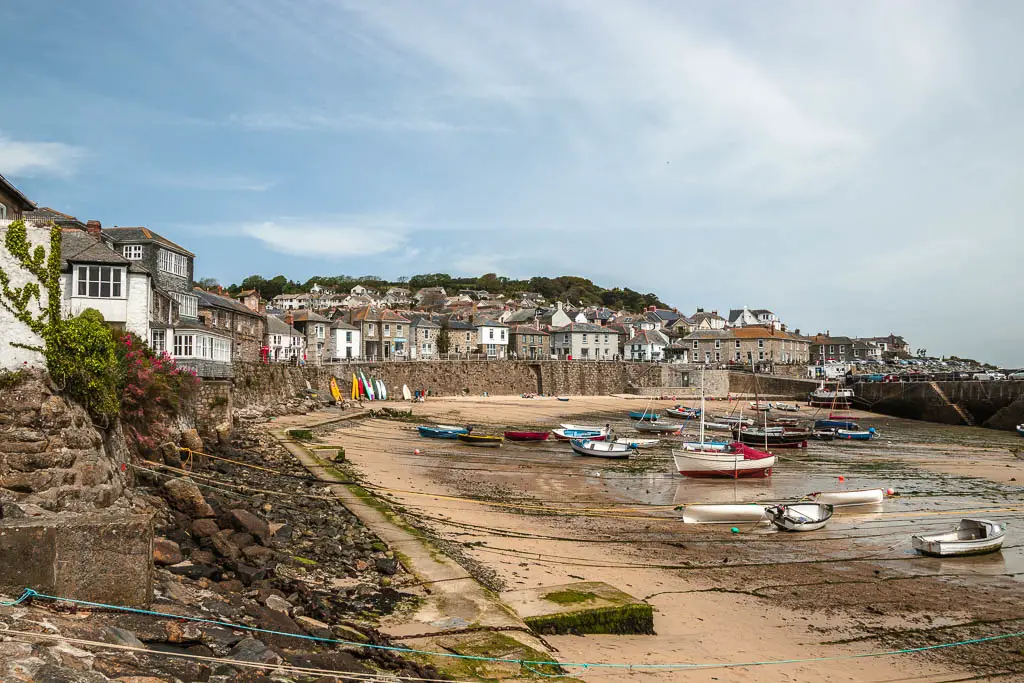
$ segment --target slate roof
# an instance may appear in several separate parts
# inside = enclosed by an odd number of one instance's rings
[[[358,331],[359,328],[340,319],[333,322],[330,327],[333,329],[340,329],[347,330]]]
[[[292,312],[293,320],[296,322],[331,322],[329,319],[314,312],[307,309],[299,309]]]
[[[702,340],[727,339],[733,339],[735,330],[724,330],[713,329],[711,330],[698,330],[686,335],[683,339],[687,341]]]
[[[488,327],[503,328],[507,328],[508,326],[498,321],[484,318],[479,318],[474,321],[475,326],[480,327]]]
[[[149,272],[136,262],[130,261],[111,249],[104,243],[89,233],[75,229],[63,229],[61,236],[61,250],[62,270],[69,268],[70,263],[83,263],[128,266],[132,272]]]
[[[556,328],[551,332],[558,333],[579,332],[584,333],[609,333],[618,335],[620,333],[617,330],[588,323],[576,323],[574,322],[560,328]]]
[[[540,330],[536,328],[524,325],[518,325],[510,328],[510,334],[521,335],[537,335],[550,336],[548,332],[543,330]]]
[[[674,311],[667,309],[656,309],[653,311],[648,312],[647,317],[650,321],[653,318],[659,321],[666,322],[674,321],[680,317],[682,317]]]
[[[82,230],[86,230],[86,225],[81,221],[75,217],[55,210],[49,207],[40,207],[34,210],[24,212],[23,217],[25,221],[32,222],[53,223],[63,228],[76,228]]]
[[[642,330],[625,342],[627,345],[632,344],[653,345],[664,346],[668,345],[668,340],[662,335],[654,331]]]
[[[275,316],[267,316],[267,333],[270,334],[294,336],[305,336],[292,326]]]
[[[475,331],[476,327],[468,322],[455,319],[451,319],[445,322],[444,327],[454,330],[464,330],[468,331],[473,330]]]
[[[201,308],[219,308],[254,317],[262,317],[259,313],[255,312],[235,299],[210,292],[197,288],[192,291],[199,297],[198,306]]]
[[[507,318],[506,323],[511,324],[532,321],[537,317],[537,309],[527,309],[523,308],[514,312]]]
[[[36,208],[36,205],[30,200],[16,187],[0,175],[0,186],[6,193],[14,198],[20,205],[21,211],[28,211]]]
[[[145,227],[139,226],[137,227],[121,227],[103,228],[103,234],[117,244],[140,243],[154,243],[189,257],[196,257],[193,253]]]

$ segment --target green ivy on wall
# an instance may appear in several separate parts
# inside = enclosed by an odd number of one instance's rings
[[[55,225],[51,225],[49,251],[40,245],[33,248],[27,237],[27,227],[23,220],[16,220],[8,226],[4,240],[4,247],[34,279],[20,287],[11,287],[11,276],[0,267],[0,304],[33,331],[45,340],[56,332],[61,323],[61,229]],[[42,290],[47,292],[47,305],[43,308],[41,300]]]

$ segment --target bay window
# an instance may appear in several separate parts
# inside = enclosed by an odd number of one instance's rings
[[[124,269],[120,267],[102,266],[77,266],[77,295],[82,297],[99,298],[122,298],[124,274]]]

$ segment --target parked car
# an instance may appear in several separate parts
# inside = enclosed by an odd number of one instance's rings
[[[1014,380],[1024,380],[1024,371],[1020,372],[1014,372],[1007,376],[1007,379]]]
[[[974,377],[975,380],[1003,380],[1007,377],[1001,373],[994,371],[988,371],[986,372],[980,372],[975,374]]]

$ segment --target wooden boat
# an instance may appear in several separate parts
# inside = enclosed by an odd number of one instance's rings
[[[570,399],[566,397],[557,397],[555,398],[559,401],[565,402],[568,402]]]
[[[771,475],[776,459],[774,455],[753,449],[741,443],[733,442],[727,451],[672,450],[675,467],[683,476],[702,478],[706,477],[727,478],[763,478]]]
[[[853,389],[842,388],[828,389],[823,384],[808,394],[808,403],[813,406],[841,407],[846,408],[851,407],[854,396]]]
[[[765,514],[774,525],[780,529],[788,531],[813,531],[823,528],[833,515],[833,505],[820,503],[798,503],[794,504],[782,504],[765,508]]]
[[[500,447],[503,440],[502,436],[480,435],[468,433],[461,433],[456,436],[458,440],[469,445],[487,447]]]
[[[661,417],[656,413],[650,412],[630,411],[628,414],[631,419],[636,420],[656,421]]]
[[[621,437],[614,440],[612,443],[629,445],[628,446],[633,449],[638,449],[652,447],[660,443],[660,440],[656,439],[645,439]]]
[[[557,440],[566,441],[571,441],[575,439],[585,439],[595,441],[602,441],[606,439],[607,435],[602,431],[571,429],[555,429],[551,432]]]
[[[766,412],[772,410],[772,404],[765,402],[755,402],[753,401],[749,403],[750,408],[756,411],[762,411]]]
[[[800,406],[795,404],[781,403],[775,403],[773,407],[777,410],[792,412],[796,412],[800,410]]]
[[[862,430],[858,431],[841,429],[835,429],[836,438],[842,440],[870,440],[876,436],[876,431],[873,427],[866,430]]]
[[[687,524],[725,524],[756,523],[764,520],[765,516],[764,506],[754,503],[745,504],[700,504],[688,505],[683,508],[682,521]]]
[[[667,408],[664,412],[668,415],[683,419],[697,419],[700,415],[700,409],[681,407],[674,407],[672,408]]]
[[[447,439],[456,440],[460,434],[466,434],[467,430],[462,427],[458,427],[443,425],[438,425],[433,427],[421,425],[417,427],[420,436],[428,438]]]
[[[963,518],[951,532],[932,535],[914,535],[911,540],[914,550],[926,555],[937,557],[953,557],[986,554],[1000,550],[1005,538],[1005,527],[991,520]]]
[[[683,425],[676,423],[653,422],[645,421],[639,421],[633,426],[637,431],[653,433],[670,433],[680,431]]]
[[[815,420],[814,428],[819,429],[836,429],[857,430],[861,429],[860,425],[855,422],[847,420],[827,419]]]
[[[755,446],[772,446],[776,448],[807,448],[807,440],[813,436],[812,432],[802,431],[788,431],[783,428],[770,428],[765,429],[747,428],[741,431],[734,431],[735,438],[742,443]]]
[[[879,489],[815,492],[805,497],[817,503],[826,503],[835,507],[877,504],[884,502],[885,490]]]
[[[612,443],[599,441],[575,439],[571,441],[571,447],[574,453],[578,455],[611,459],[627,459],[634,450],[625,444]]]
[[[509,441],[544,441],[549,438],[550,432],[546,431],[537,432],[535,431],[504,431],[504,438]]]

